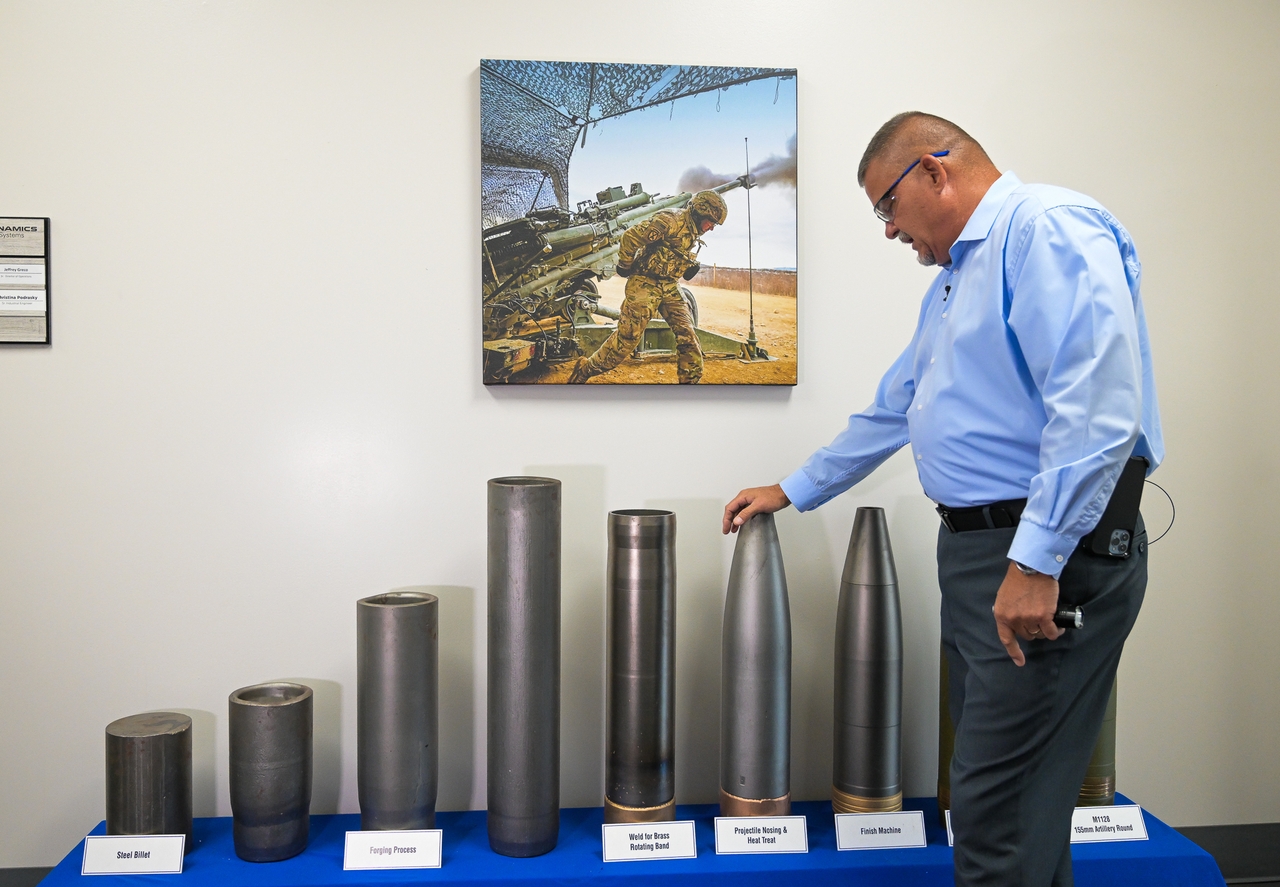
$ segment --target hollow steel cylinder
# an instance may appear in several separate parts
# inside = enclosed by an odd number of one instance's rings
[[[1117,681],[1113,682],[1099,736],[1092,753],[1077,801],[1077,806],[1109,806],[1114,804],[1116,787],[1116,753]]]
[[[842,576],[836,624],[833,808],[840,813],[897,811],[902,808],[901,765],[902,633],[897,578],[885,516],[882,508],[861,507],[857,510]]]
[[[313,694],[311,688],[300,684],[277,682],[244,687],[229,696],[230,797],[233,816],[233,840],[236,853],[242,859],[256,863],[283,860],[301,853],[308,841],[313,761]]]
[[[171,712],[151,712],[118,719],[106,727],[106,829],[108,835],[162,835],[181,834],[186,835],[185,852],[192,850],[192,721],[187,715]]]
[[[538,856],[555,848],[559,829],[561,532],[561,481],[536,477],[504,477],[488,481],[488,718],[487,722],[488,834],[491,848],[499,854],[516,857]]]
[[[790,783],[791,627],[785,569],[773,515],[757,514],[739,528],[727,589],[722,634],[720,808],[722,816],[787,815],[790,811]]]
[[[613,511],[608,518],[606,728],[606,775],[604,816],[606,822],[653,822],[674,820],[674,670],[676,590],[675,547],[676,516],[670,511],[637,509]]]
[[[398,590],[357,601],[357,776],[362,830],[434,829],[438,779],[438,598],[425,592]]]

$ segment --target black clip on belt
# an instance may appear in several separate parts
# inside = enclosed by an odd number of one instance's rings
[[[996,502],[988,505],[963,508],[951,508],[939,504],[936,509],[944,525],[953,533],[989,529],[1009,528],[1016,527],[1027,502],[1026,498]]]

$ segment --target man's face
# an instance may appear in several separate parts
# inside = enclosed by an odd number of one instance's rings
[[[699,222],[699,234],[706,234],[715,228],[715,224],[712,220],[706,219],[701,219]]]
[[[864,189],[873,207],[892,185],[893,219],[884,223],[886,239],[896,239],[912,247],[920,264],[930,266],[937,264],[939,255],[947,252],[946,248],[939,249],[935,227],[935,195],[932,189],[934,183],[925,161],[916,165],[896,185],[892,184],[904,171],[898,166],[892,166],[878,158],[868,166],[864,182]]]

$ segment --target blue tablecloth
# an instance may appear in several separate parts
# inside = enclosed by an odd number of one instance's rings
[[[906,808],[924,810],[928,847],[904,850],[837,851],[830,802],[794,803],[792,812],[807,816],[810,853],[802,854],[716,856],[713,829],[714,805],[690,805],[677,808],[677,818],[696,820],[697,859],[604,863],[601,854],[602,808],[562,809],[558,847],[544,856],[527,859],[501,857],[489,850],[484,811],[442,813],[436,818],[443,833],[443,867],[435,870],[343,872],[344,832],[359,829],[358,815],[312,816],[309,847],[300,856],[276,863],[246,863],[234,855],[230,817],[197,819],[194,826],[194,849],[187,855],[182,875],[110,876],[105,883],[152,885],[174,879],[192,887],[239,885],[246,887],[340,887],[385,884],[475,885],[486,881],[547,887],[554,884],[637,884],[658,878],[669,879],[663,887],[719,884],[746,887],[753,885],[926,885],[948,887],[953,884],[952,855],[933,798],[907,799]],[[1075,880],[1080,887],[1135,887],[1146,884],[1170,887],[1221,886],[1225,883],[1211,855],[1144,811],[1149,840],[1073,846]],[[82,841],[41,884],[47,887],[81,882]],[[100,823],[90,834],[104,834],[106,823]]]

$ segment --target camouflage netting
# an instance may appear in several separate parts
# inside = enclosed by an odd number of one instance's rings
[[[795,69],[701,66],[641,65],[505,60],[481,61],[482,224],[486,227],[529,214],[532,209],[559,205],[568,209],[568,172],[570,159],[580,133],[592,123],[688,96],[759,79],[795,77]]]

